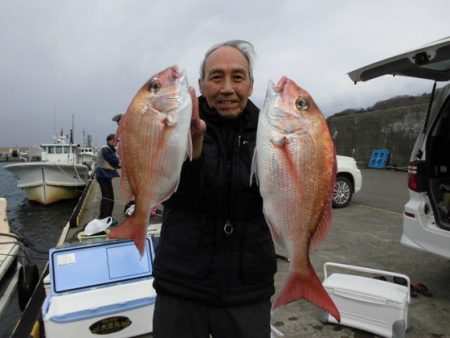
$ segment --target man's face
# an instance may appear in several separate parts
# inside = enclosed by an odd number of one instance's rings
[[[114,147],[116,144],[116,139],[115,137],[113,138],[108,141],[107,142],[108,145],[112,147]]]
[[[249,76],[249,65],[244,55],[237,49],[229,46],[225,46],[219,48],[209,55],[205,63],[205,72],[204,79],[199,79],[199,83],[200,91],[206,99],[209,106],[216,109],[221,116],[226,117],[235,117],[241,114],[247,104],[248,98],[252,93],[253,85]]]

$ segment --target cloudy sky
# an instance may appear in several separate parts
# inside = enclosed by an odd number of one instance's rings
[[[290,77],[312,94],[326,117],[344,109],[368,107],[379,100],[397,95],[418,94],[431,91],[432,81],[386,77],[355,85],[351,82],[346,73],[354,69],[450,35],[450,7],[447,0],[418,1],[370,0],[287,0],[283,1],[241,0],[204,1],[196,0],[0,0],[0,146],[32,145],[50,141],[57,130],[71,128],[74,115],[76,142],[82,143],[82,133],[91,134],[97,146],[103,143],[105,136],[117,127],[111,119],[115,114],[124,112],[136,92],[149,77],[170,65],[177,64],[187,72],[190,81],[197,89],[198,69],[204,53],[212,45],[229,39],[244,39],[254,43],[257,55],[255,62],[255,85],[252,99],[258,105],[263,104],[268,79],[276,81],[283,75]]]

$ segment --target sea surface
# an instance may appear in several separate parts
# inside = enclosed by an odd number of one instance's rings
[[[0,197],[6,198],[8,202],[7,211],[9,223],[12,231],[19,233],[31,242],[34,247],[40,251],[48,252],[49,249],[55,246],[58,239],[63,228],[69,219],[76,204],[76,200],[60,202],[46,207],[28,201],[24,191],[16,187],[16,179],[11,173],[3,168],[10,163],[0,163]],[[0,319],[0,338],[10,337],[10,334],[21,314],[18,304],[16,296],[7,310]],[[48,260],[48,255],[27,249],[31,261],[38,266],[40,273]]]

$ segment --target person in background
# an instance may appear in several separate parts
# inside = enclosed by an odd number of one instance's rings
[[[199,84],[201,95],[198,99],[200,119],[193,117],[191,124],[191,133],[193,148],[193,160],[184,162],[177,191],[165,202],[160,240],[154,263],[154,287],[157,293],[153,321],[153,337],[158,338],[222,338],[227,337],[270,338],[270,299],[274,292],[274,275],[276,271],[276,257],[272,239],[262,211],[262,199],[256,184],[250,182],[251,165],[255,144],[259,109],[248,99],[253,89],[253,47],[248,41],[232,40],[212,47],[206,54],[201,66]],[[193,100],[197,101],[195,90],[191,89]]]
[[[116,114],[112,119],[112,121],[116,122],[118,126],[120,125],[120,121],[123,115],[124,114],[118,113],[120,114]]]
[[[115,147],[117,142],[114,134],[109,134],[106,139],[107,144],[102,146],[98,154],[97,161],[97,166],[95,174],[96,179],[100,186],[102,195],[102,201],[101,199],[99,219],[103,219],[112,215],[114,204],[114,193],[112,183],[112,179],[119,176],[117,170],[120,166],[120,162],[118,156],[117,157]]]

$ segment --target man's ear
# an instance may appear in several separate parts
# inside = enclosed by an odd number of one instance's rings
[[[253,84],[252,82],[250,89],[249,90],[248,96],[249,98],[252,94],[253,90]]]

